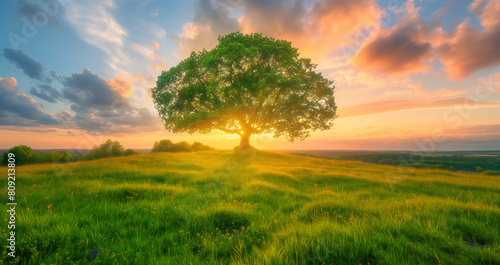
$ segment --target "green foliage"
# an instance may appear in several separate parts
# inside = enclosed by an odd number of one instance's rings
[[[378,164],[389,165],[393,165],[394,163],[394,161],[390,159],[382,159],[378,161]]]
[[[192,150],[196,152],[197,151],[210,151],[214,150],[214,148],[207,145],[205,145],[199,142],[194,142],[191,146]]]
[[[31,147],[24,145],[18,145],[10,149],[2,155],[2,164],[7,166],[8,160],[7,154],[12,152],[15,156],[15,162],[16,166],[19,165],[38,163],[38,155]]]
[[[16,256],[19,264],[241,264],[285,265],[292,264],[334,264],[338,265],[379,264],[395,265],[408,264],[500,264],[500,179],[480,174],[415,169],[411,175],[399,174],[398,168],[354,161],[332,160],[258,151],[252,164],[242,168],[232,162],[232,151],[213,151],[198,153],[156,153],[78,163],[61,179],[53,175],[54,165],[46,164],[23,167],[16,182],[22,195],[16,198],[19,221],[16,225]],[[103,250],[94,261],[88,262],[89,253],[94,247]],[[7,192],[1,192],[0,201],[8,201]],[[6,244],[1,244],[0,251],[6,256]],[[5,176],[0,181],[5,188],[8,180]],[[4,258],[4,264],[12,264]]]
[[[75,161],[81,161],[85,160],[86,156],[84,154],[80,153],[78,153],[75,157],[74,155]]]
[[[167,139],[162,139],[164,140],[156,141],[155,141],[154,145],[151,151],[152,152],[171,152],[171,149],[174,144],[171,140]]]
[[[50,152],[38,154],[38,162],[43,163],[64,163],[73,162],[76,160],[69,152],[65,151],[50,151]]]
[[[342,159],[347,160],[353,160],[386,165],[398,165],[417,168],[439,169],[455,171],[481,172],[485,170],[500,170],[500,156],[496,155],[481,156],[465,155],[429,155],[425,156],[416,154],[398,153],[375,153],[373,154],[368,154],[350,155],[342,156]]]
[[[132,149],[126,149],[123,154],[125,156],[133,155],[138,154],[140,154]]]
[[[199,142],[195,142],[191,145],[185,141],[174,143],[170,140],[168,139],[164,139],[159,141],[155,141],[154,145],[151,151],[152,153],[157,152],[178,152],[209,151],[214,150],[214,148],[207,145],[205,145]]]
[[[171,147],[171,152],[191,152],[193,151],[190,144],[185,141],[183,141],[173,144],[172,149]]]
[[[321,73],[315,71],[316,65],[306,58],[300,58],[298,51],[289,41],[275,39],[257,34],[246,35],[236,32],[219,38],[219,44],[211,51],[192,52],[189,57],[159,76],[156,86],[152,90],[153,100],[161,118],[164,120],[166,129],[175,132],[194,132],[207,133],[213,130],[220,130],[228,133],[241,135],[242,143],[248,144],[251,134],[269,133],[277,137],[284,137],[290,141],[302,140],[309,136],[310,131],[330,129],[336,114],[333,82],[323,77]]]
[[[135,154],[138,153],[130,149],[125,150],[123,146],[117,141],[113,141],[109,139],[107,141],[99,146],[95,146],[95,147],[91,149],[86,157],[86,159],[90,160],[111,157],[115,157]]]
[[[52,151],[44,153],[37,153],[31,148],[25,145],[20,145],[10,149],[2,155],[0,164],[5,165],[7,164],[7,153],[14,153],[15,157],[15,164],[20,165],[40,163],[63,163],[74,162],[76,159],[69,152],[65,151]]]
[[[88,155],[79,154],[75,156],[71,155],[68,151],[54,151],[37,153],[31,148],[25,145],[16,146],[10,149],[1,156],[0,160],[0,164],[5,165],[7,164],[7,153],[14,153],[16,161],[16,165],[20,165],[40,163],[67,163],[71,162],[96,159],[109,157],[126,156],[135,154],[139,154],[131,149],[124,150],[123,146],[117,141],[107,140],[104,144],[97,146],[90,150]]]
[[[490,176],[500,176],[500,170],[486,170],[482,172],[482,174]]]

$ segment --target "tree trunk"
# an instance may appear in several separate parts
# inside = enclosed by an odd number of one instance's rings
[[[243,134],[239,136],[241,137],[240,144],[239,148],[241,149],[245,149],[251,147],[249,143],[251,134],[249,133],[243,133]]]

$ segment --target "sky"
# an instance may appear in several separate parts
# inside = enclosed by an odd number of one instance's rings
[[[313,132],[307,140],[291,142],[265,134],[252,136],[251,144],[258,149],[288,150],[323,149],[352,150],[416,150],[425,154],[438,150],[500,150],[500,0],[450,1],[348,0],[265,0],[115,1],[20,0],[0,1],[0,148],[9,148],[23,143],[37,149],[88,149],[109,139],[117,140],[127,148],[150,149],[157,140],[200,142],[222,149],[230,149],[239,144],[239,136],[216,131],[209,134],[173,134],[164,128],[152,101],[150,90],[161,73],[178,64],[192,52],[216,47],[218,37],[237,31],[247,34],[255,32],[278,39],[290,41],[303,57],[311,58],[323,76],[334,82],[338,117],[330,130]]]

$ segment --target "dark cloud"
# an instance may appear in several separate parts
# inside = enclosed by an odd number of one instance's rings
[[[252,22],[252,29],[254,28],[259,30],[259,32],[265,32],[266,34],[277,35],[286,34],[290,35],[303,34],[307,25],[306,16],[309,15],[304,6],[302,1],[274,0],[270,1],[254,0],[248,0],[244,2],[245,8],[245,17]]]
[[[17,81],[11,77],[9,78],[0,78],[0,126],[36,126],[41,124],[46,125],[55,125],[60,124],[60,121],[53,116],[40,110],[40,105],[31,97],[23,93],[19,93],[17,87]]]
[[[31,125],[25,125],[27,124],[21,122],[15,125],[6,126],[2,126],[0,129],[6,131],[11,131],[28,132],[32,132],[40,134],[51,133],[59,131],[56,129],[45,129]]]
[[[62,25],[56,16],[63,11],[62,6],[55,0],[36,1],[22,0],[15,0],[15,6],[18,17],[24,17],[31,21],[35,19],[40,20],[41,23],[45,17],[47,20],[47,25],[48,25],[60,28]]]
[[[40,84],[42,85],[38,85],[38,87],[32,87],[30,91],[31,94],[35,96],[51,103],[54,103],[58,101],[61,97],[61,93],[56,89],[50,86],[45,84]]]
[[[239,28],[237,19],[230,17],[229,8],[232,7],[231,2],[237,2],[233,0],[222,1],[200,0],[194,7],[194,13],[195,15],[193,21],[195,23],[203,25],[209,25],[215,34],[220,33],[229,33],[235,31]]]
[[[18,68],[22,70],[26,75],[33,79],[39,80],[40,81],[45,82],[49,81],[44,74],[45,67],[39,62],[33,59],[28,55],[24,51],[10,48],[3,49],[4,57],[12,63]]]
[[[30,93],[35,96],[48,102],[54,103],[58,101],[63,101],[69,104],[73,114],[65,109],[53,116],[40,110],[43,106],[30,97],[22,93],[18,93],[15,78],[0,79],[2,82],[0,104],[0,125],[24,126],[45,124],[50,125],[60,124],[59,128],[76,128],[93,133],[118,133],[157,130],[161,129],[161,122],[159,118],[151,113],[148,109],[135,106],[128,96],[133,88],[131,83],[124,80],[120,77],[110,80],[106,80],[93,73],[86,67],[82,72],[63,77],[59,76],[53,71],[48,72],[50,78],[45,75],[45,67],[39,62],[33,59],[21,50],[6,48],[4,52],[5,57],[23,71],[28,76],[43,83],[31,88]],[[53,78],[65,87],[60,91],[49,85]]]
[[[70,76],[63,79],[63,84],[65,87],[62,92],[64,98],[72,103],[72,109],[76,111],[95,108],[98,109],[108,109],[118,108],[126,110],[130,110],[132,106],[128,98],[120,96],[118,92],[114,90],[112,90],[105,80],[94,74],[86,67],[81,73],[73,74]]]
[[[155,130],[161,128],[160,120],[147,109],[134,106],[128,97],[122,96],[119,92],[119,88],[113,89],[105,80],[94,74],[86,67],[81,73],[72,75],[63,79],[64,88],[61,96],[71,104],[71,109],[76,113],[73,119],[77,126],[81,129],[90,132],[99,133],[103,132],[110,133],[117,133]]]
[[[385,74],[402,74],[421,71],[428,69],[427,61],[432,58],[432,43],[435,31],[439,27],[439,22],[425,22],[418,18],[412,18],[402,24],[395,27],[389,30],[384,30],[362,46],[356,54],[353,63],[357,67]]]
[[[203,0],[199,0],[194,5],[194,15],[193,22],[184,25],[183,29],[183,33],[179,36],[174,37],[179,47],[186,56],[193,51],[198,51],[204,49],[212,49],[217,43],[217,37],[220,35],[225,35],[239,30],[239,24],[237,19],[230,16],[229,10],[232,6],[228,4],[234,2],[234,0],[221,1]]]

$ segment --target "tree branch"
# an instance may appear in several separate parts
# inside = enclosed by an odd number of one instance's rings
[[[218,127],[215,129],[217,129],[230,134],[237,134],[241,136],[240,130],[232,129],[234,130],[227,129],[222,127]]]

